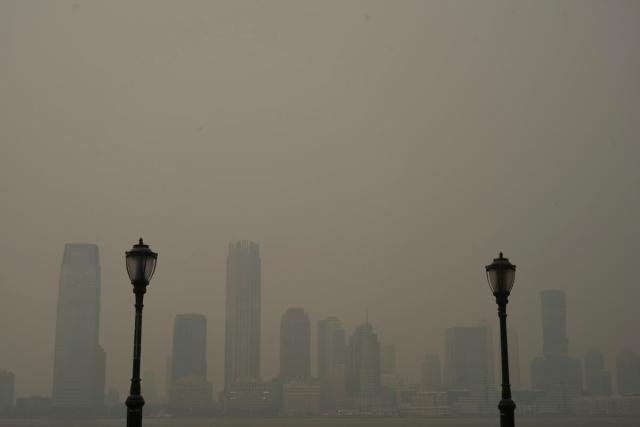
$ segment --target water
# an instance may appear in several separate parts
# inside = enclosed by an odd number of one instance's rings
[[[473,418],[468,418],[310,418],[220,418],[198,419],[145,419],[143,423],[144,427],[316,427],[449,427],[499,427],[499,422],[497,418]],[[640,427],[640,417],[631,418],[615,417],[567,418],[556,418],[537,417],[533,418],[516,418],[516,427]],[[0,420],[0,427],[122,427],[126,424],[124,420],[64,421],[60,420]]]

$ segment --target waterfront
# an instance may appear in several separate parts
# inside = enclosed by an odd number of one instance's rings
[[[359,426],[392,427],[494,427],[499,425],[499,419],[490,417],[476,418],[469,417],[459,418],[452,417],[448,418],[290,418],[219,418],[197,419],[144,419],[144,427],[296,427],[354,427]],[[567,418],[530,417],[516,419],[517,425],[521,427],[635,427],[640,426],[640,417],[597,417],[585,418],[581,417]],[[0,420],[0,427],[79,427],[83,426],[94,427],[115,427],[124,425],[124,419],[96,420],[89,421],[83,420],[72,421],[66,420]]]

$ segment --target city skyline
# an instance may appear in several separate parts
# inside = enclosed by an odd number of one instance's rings
[[[495,347],[499,337],[495,303],[489,292],[482,268],[502,249],[518,267],[517,281],[508,306],[508,324],[518,331],[521,383],[529,388],[531,359],[544,355],[539,292],[552,289],[566,291],[569,356],[584,363],[587,352],[598,348],[617,388],[616,358],[625,349],[640,354],[637,266],[640,251],[638,142],[640,3],[626,0],[439,2],[369,0],[365,2],[221,1],[212,2],[80,1],[33,2],[0,0],[0,193],[3,209],[0,224],[0,368],[15,373],[15,396],[52,395],[60,257],[64,243],[85,242],[99,245],[101,278],[99,343],[106,353],[106,387],[117,387],[122,398],[131,373],[132,293],[122,254],[141,235],[161,254],[157,271],[145,297],[143,364],[163,384],[175,315],[198,312],[207,317],[207,374],[217,393],[224,385],[227,243],[244,239],[259,242],[261,257],[260,379],[268,381],[279,373],[279,318],[289,307],[304,307],[312,324],[331,315],[339,318],[348,337],[368,316],[381,342],[395,345],[397,375],[419,379],[424,353],[437,353],[444,364],[443,341],[446,327],[490,324]],[[311,372],[317,368],[317,328],[311,327]]]

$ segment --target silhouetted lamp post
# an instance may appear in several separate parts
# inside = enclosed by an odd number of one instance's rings
[[[142,427],[142,408],[145,402],[141,394],[140,364],[141,358],[141,334],[142,320],[143,298],[150,280],[155,270],[157,258],[157,254],[149,249],[149,246],[144,244],[141,237],[138,244],[134,245],[132,249],[126,252],[126,266],[129,277],[133,286],[133,291],[135,295],[135,315],[134,338],[133,361],[133,371],[131,381],[130,394],[126,400],[127,414],[127,427]]]
[[[500,323],[501,353],[502,373],[502,398],[498,406],[500,413],[500,423],[501,427],[514,427],[515,423],[514,418],[514,413],[516,406],[511,397],[511,391],[509,377],[508,346],[507,339],[506,316],[506,307],[510,293],[515,281],[515,272],[516,266],[510,263],[508,259],[504,257],[501,251],[498,258],[494,259],[492,263],[486,266],[486,272],[488,281],[498,306],[498,312]]]

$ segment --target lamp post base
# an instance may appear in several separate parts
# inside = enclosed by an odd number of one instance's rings
[[[512,399],[502,399],[499,403],[498,408],[500,412],[500,427],[515,427],[514,413],[516,406]]]
[[[125,403],[127,408],[127,427],[142,427],[142,409],[145,403],[144,398],[140,395],[130,395],[127,399]]]

